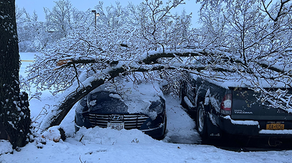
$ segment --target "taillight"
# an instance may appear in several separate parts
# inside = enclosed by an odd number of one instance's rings
[[[232,102],[232,96],[229,92],[227,95],[226,93],[221,103],[221,113],[225,115],[229,115],[231,114]]]

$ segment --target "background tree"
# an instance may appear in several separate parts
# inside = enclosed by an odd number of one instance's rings
[[[0,0],[0,63],[0,128],[0,132],[1,137],[10,141],[14,148],[18,146],[24,146],[27,141],[30,126],[30,112],[28,106],[28,98],[26,93],[21,93],[19,87],[19,62],[18,41],[16,25],[15,8],[15,0]]]
[[[46,21],[47,31],[50,31],[54,33],[56,39],[62,38],[67,36],[70,29],[72,29],[73,19],[73,9],[72,5],[69,0],[61,0],[54,2],[56,3],[52,10],[50,10],[47,8],[44,9],[46,16]]]
[[[50,42],[53,42],[52,37],[52,33],[48,32],[45,27],[45,23],[43,22],[38,21],[38,17],[36,13],[35,12],[31,15],[27,13],[25,9],[22,9],[16,8],[16,17],[17,27],[19,46],[19,51],[22,52],[31,52],[40,51],[46,47]]]
[[[262,93],[261,101],[267,101],[272,105],[279,108],[291,109],[291,95],[285,90],[276,89],[276,91],[264,89],[263,82],[272,87],[280,84],[284,88],[291,88],[292,85],[291,80],[291,50],[292,46],[291,42],[292,36],[291,20],[292,12],[292,0],[269,0],[241,1],[237,0],[233,1],[224,0],[210,1],[201,1],[202,7],[200,14],[200,18],[203,25],[202,34],[202,40],[200,48],[212,50],[213,54],[204,57],[207,62],[206,65],[212,72],[212,68],[220,66],[220,68],[225,70],[226,77],[229,71],[230,75],[237,75],[251,83],[246,87],[250,87]]]
[[[21,9],[16,7],[16,17],[19,42],[19,50],[22,52],[36,52],[34,51],[40,52],[49,47],[46,46],[54,46],[54,43],[63,38],[67,36],[70,31],[75,28],[81,29],[84,25],[90,22],[92,26],[92,19],[88,20],[93,15],[88,12],[78,11],[77,9],[72,7],[71,2],[63,0],[55,1],[55,5],[52,10],[46,8],[44,9],[46,16],[46,21],[42,22],[38,20],[38,17],[36,13],[31,14],[27,13],[25,9]]]

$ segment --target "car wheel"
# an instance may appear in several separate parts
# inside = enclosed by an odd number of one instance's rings
[[[197,130],[200,135],[202,139],[206,139],[207,137],[207,132],[206,117],[206,113],[204,107],[204,106],[201,102],[198,107],[197,114],[197,120],[196,118],[197,126]]]

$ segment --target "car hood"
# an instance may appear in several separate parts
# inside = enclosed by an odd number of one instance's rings
[[[103,92],[97,92],[93,94],[90,94],[87,98],[86,104],[88,108],[88,111],[92,113],[105,114],[127,114],[128,112],[128,107],[121,99],[114,97],[111,96],[114,95],[119,96],[116,94],[114,94],[110,92],[101,91]]]
[[[148,115],[151,119],[155,119],[157,116],[157,110],[153,109],[154,108],[159,107],[163,108],[164,105],[161,105],[163,102],[161,98],[152,98],[153,101],[145,100],[137,98],[131,98],[123,99],[120,95],[115,92],[101,91],[96,91],[98,92],[91,93],[87,96],[80,100],[78,106],[76,110],[76,112],[83,113],[87,112],[91,113],[100,114],[144,114]]]

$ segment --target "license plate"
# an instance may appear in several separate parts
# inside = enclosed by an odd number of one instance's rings
[[[124,128],[124,123],[112,122],[108,122],[107,127],[113,129],[120,130]]]
[[[284,130],[284,124],[282,123],[268,123],[270,124],[266,124],[266,129],[269,130]]]

